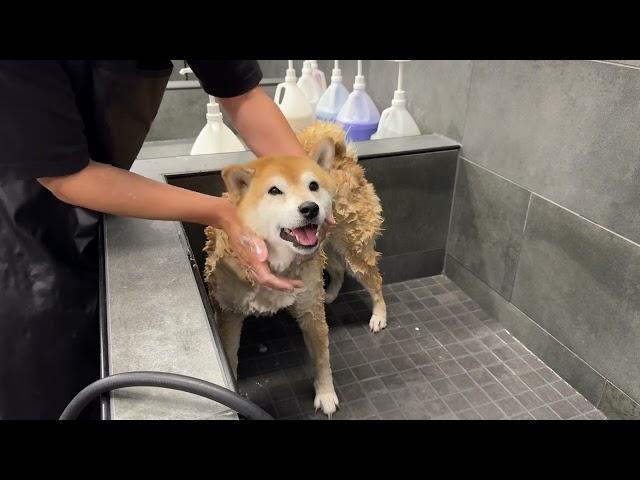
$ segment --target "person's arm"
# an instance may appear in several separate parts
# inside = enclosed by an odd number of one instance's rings
[[[302,156],[307,155],[280,109],[261,87],[256,87],[241,95],[228,98],[217,98],[230,120],[256,156],[279,155]]]
[[[0,127],[0,145],[4,146],[0,160],[0,177],[6,174],[11,178],[36,178],[57,197],[68,203],[102,212],[142,218],[197,222],[225,229],[235,252],[252,270],[258,282],[275,288],[288,290],[299,283],[277,278],[270,272],[266,258],[268,253],[264,241],[246,230],[241,224],[234,207],[226,199],[211,197],[150,180],[127,171],[89,161],[90,154],[86,138],[85,126],[69,76],[61,60],[0,60]],[[259,83],[261,76],[255,64],[232,61],[209,65],[214,71],[226,70],[237,73],[226,77],[215,85],[220,94],[231,96],[245,93]],[[38,131],[37,141],[31,141],[29,132]]]
[[[259,85],[263,77],[258,61],[254,60],[215,60],[187,59],[189,66],[197,77],[206,93],[215,97],[237,130],[256,156],[288,155],[295,156],[306,156],[305,152],[279,108]]]
[[[267,263],[267,249],[264,241],[244,228],[237,216],[235,207],[226,199],[207,195],[155,181],[128,171],[108,165],[90,161],[86,167],[75,173],[69,175],[37,178],[39,182],[63,202],[101,212],[116,215],[156,220],[167,220],[191,222],[223,229],[228,235],[233,249],[249,267],[256,281],[271,288],[290,291],[303,285],[299,281],[280,278],[272,274]]]

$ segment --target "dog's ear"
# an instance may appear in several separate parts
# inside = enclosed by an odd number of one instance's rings
[[[341,140],[335,143],[335,158],[342,158],[346,155],[347,151],[347,147],[344,141]]]
[[[229,193],[234,196],[240,196],[245,192],[248,187],[255,172],[255,170],[242,165],[232,165],[222,169],[222,177]]]
[[[320,167],[326,170],[330,170],[334,159],[336,154],[336,146],[333,140],[327,137],[322,139],[316,146],[311,157],[315,161],[317,162]]]

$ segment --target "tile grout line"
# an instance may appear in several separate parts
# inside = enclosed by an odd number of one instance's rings
[[[450,210],[447,234],[445,241],[444,250],[443,273],[446,271],[446,259],[449,248],[449,239],[451,235],[451,231],[452,227],[456,196],[456,190],[458,186],[459,177],[460,173],[460,167],[463,156],[459,152],[458,158],[456,164],[456,170],[452,192],[452,198]]]
[[[596,222],[583,215],[568,208],[562,205],[535,192],[531,192],[532,194],[553,205],[577,217],[606,232],[611,234],[620,239],[636,247],[640,248],[640,244]]]
[[[609,65],[636,70],[640,70],[640,66],[631,65],[618,62],[609,61],[605,60],[588,60],[591,62]]]
[[[526,229],[528,218],[529,213],[532,201],[533,193],[534,192],[529,192],[530,194],[527,208],[524,221],[522,232],[524,237],[524,234],[526,230]]]
[[[446,265],[448,246],[448,242],[451,232],[454,208],[455,208],[455,197],[458,184],[459,175],[461,162],[463,158],[464,136],[467,124],[467,119],[469,108],[469,102],[474,70],[475,68],[475,61],[471,59],[471,71],[469,77],[469,84],[467,90],[465,112],[463,120],[464,124],[462,130],[462,136],[460,140],[461,147],[458,154],[458,158],[456,164],[456,171],[454,179],[454,183],[452,193],[452,198],[447,233],[444,250],[445,256],[443,264],[443,274],[446,270]]]
[[[524,220],[522,232],[522,235],[518,244],[518,249],[517,258],[510,287],[509,298],[508,300],[510,304],[513,297],[513,293],[515,289],[515,285],[519,266],[521,257],[522,249],[525,239],[525,233],[526,229],[531,205],[533,196],[533,192],[529,192],[529,198]]]
[[[604,398],[607,387],[608,380],[605,379],[605,382],[603,390],[597,403],[596,408],[601,411],[600,407]]]
[[[475,69],[475,60],[471,60],[471,70],[469,78],[469,85],[467,90],[466,101],[465,112],[463,122],[464,120],[464,124],[462,130],[462,137],[460,142],[462,146],[461,149],[463,148],[464,144],[464,138],[467,125],[467,121],[469,109],[469,103],[474,71]]]
[[[461,155],[460,158],[483,170],[484,170],[540,198],[566,211],[611,234],[631,244],[636,247],[640,248],[640,244],[592,220],[587,217],[564,206],[548,198],[525,187],[514,181],[507,178],[500,174]]]
[[[511,303],[510,301],[499,292],[489,285],[486,281],[479,277],[466,266],[462,261],[452,254],[448,254],[451,258],[455,260],[457,263],[463,267],[477,279],[481,282],[488,288],[495,293],[501,298],[506,301],[506,302]]]
[[[609,379],[605,377],[605,388],[603,391],[601,398],[600,398],[598,403],[599,405],[601,404],[603,399],[604,399],[604,393],[606,389],[607,384],[609,385],[620,392],[625,396],[634,404],[639,407],[640,407],[640,403],[622,389],[615,384]]]

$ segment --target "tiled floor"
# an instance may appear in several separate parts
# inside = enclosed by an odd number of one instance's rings
[[[385,292],[388,308],[388,328],[378,334],[369,333],[370,302],[363,292],[343,294],[326,309],[331,341],[331,361],[340,407],[333,419],[605,419],[604,415],[484,312],[444,275],[386,285]],[[279,419],[323,419],[324,415],[314,412],[311,364],[297,323],[284,313],[272,318],[249,318],[245,322],[239,355],[239,391]]]

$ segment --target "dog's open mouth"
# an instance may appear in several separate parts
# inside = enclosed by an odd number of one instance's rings
[[[307,225],[295,228],[294,229],[284,228],[280,229],[280,236],[283,240],[291,242],[296,247],[303,249],[310,249],[314,247],[318,244],[318,224],[307,224]]]

